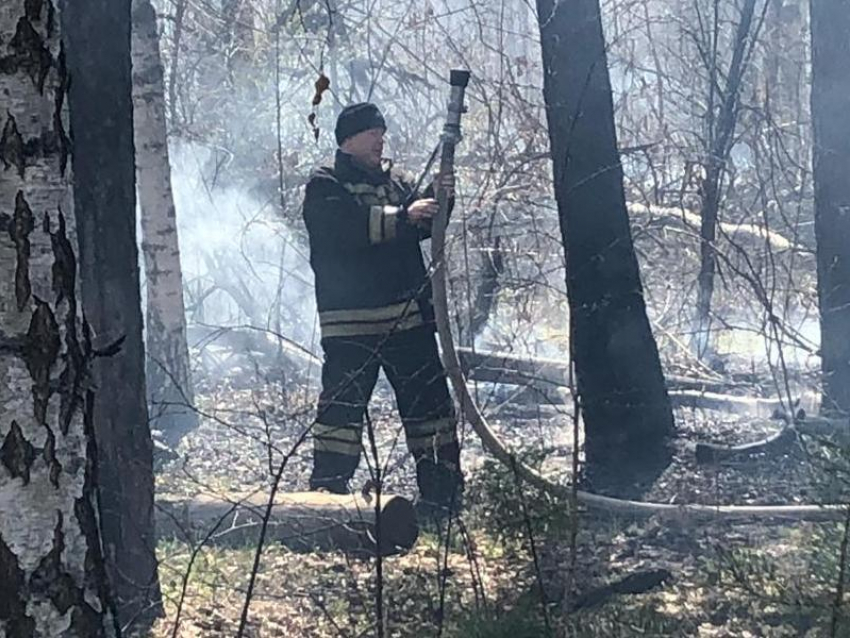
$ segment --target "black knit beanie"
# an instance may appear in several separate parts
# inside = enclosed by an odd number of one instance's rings
[[[375,128],[381,128],[386,129],[386,124],[383,116],[378,107],[371,103],[359,103],[347,106],[341,111],[336,123],[335,134],[338,145],[342,145],[345,140],[363,131]]]

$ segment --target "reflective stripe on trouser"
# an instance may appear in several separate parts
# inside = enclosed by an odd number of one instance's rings
[[[350,456],[356,456],[360,454],[362,434],[362,424],[347,424],[343,426],[334,426],[316,422],[313,427],[314,446],[317,451],[330,452]]]
[[[414,420],[405,420],[404,425],[408,448],[413,452],[435,450],[442,446],[457,441],[457,430],[456,421],[453,417],[441,418],[442,419],[420,421]]]
[[[463,488],[463,480],[460,469],[456,419],[452,416],[440,419],[420,421],[405,421],[404,424],[408,447],[416,463],[416,474],[421,498],[432,503],[449,506],[457,499]]]
[[[415,460],[420,493],[423,498],[437,502],[448,502],[462,485],[454,410],[432,330],[428,328],[415,328],[385,337],[375,336],[361,336],[348,338],[326,338],[321,341],[326,355],[322,373],[323,387],[319,402],[317,421],[314,427],[314,464],[311,486],[343,491],[360,461],[363,415],[382,366],[394,389],[409,448]]]
[[[367,336],[368,335],[385,335],[391,333],[400,332],[425,325],[418,302],[414,299],[374,308],[323,311],[319,313],[320,326],[322,338]]]

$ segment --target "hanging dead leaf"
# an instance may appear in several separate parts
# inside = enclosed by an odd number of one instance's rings
[[[319,77],[315,83],[315,87],[316,91],[322,93],[330,88],[330,81],[328,77],[321,73]]]
[[[321,103],[323,94],[330,88],[330,79],[321,72],[314,85],[315,92],[312,103],[315,106]]]

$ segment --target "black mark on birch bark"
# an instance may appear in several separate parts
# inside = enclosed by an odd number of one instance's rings
[[[58,460],[55,453],[56,449],[55,440],[55,436],[50,428],[45,428],[47,436],[44,448],[42,451],[43,458],[48,467],[49,479],[52,485],[57,488],[59,487],[59,479],[62,469],[62,465]]]
[[[25,153],[24,142],[17,127],[17,122],[12,114],[9,112],[0,137],[0,159],[3,163],[5,170],[14,167],[18,173],[19,177],[23,178],[25,173]]]
[[[25,15],[30,22],[37,22],[41,20],[41,13],[43,5],[43,0],[25,0]]]
[[[34,27],[30,20],[25,16],[19,19],[15,34],[9,43],[9,47],[13,53],[0,62],[5,70],[9,71],[22,70],[28,74],[33,82],[38,88],[39,92],[43,93],[45,82],[53,61],[52,57],[45,44],[44,40]]]
[[[77,326],[76,273],[77,262],[73,247],[67,236],[65,217],[60,209],[58,216],[58,230],[54,233],[50,231],[50,220],[46,215],[43,222],[44,231],[50,235],[54,261],[52,268],[52,286],[55,293],[57,305],[64,301],[67,307],[64,323],[66,352],[64,359],[65,365],[59,377],[60,407],[60,426],[63,433],[67,434],[73,417],[81,403],[88,372],[88,360],[80,344]]]
[[[60,43],[60,51],[58,57],[58,85],[55,92],[54,113],[53,117],[55,141],[56,142],[60,160],[60,171],[63,176],[67,167],[69,154],[70,154],[71,143],[65,129],[62,117],[64,101],[70,84],[70,78],[67,70],[64,43]]]
[[[52,288],[56,294],[55,301],[57,305],[67,300],[71,305],[75,305],[76,259],[73,247],[67,236],[65,216],[60,209],[58,216],[58,229],[56,233],[50,232],[50,222],[49,217],[45,215],[43,223],[44,232],[50,234],[52,251],[54,256],[54,261],[52,267]]]
[[[31,293],[31,284],[29,276],[29,268],[30,246],[29,236],[34,228],[34,221],[33,214],[21,190],[16,194],[14,214],[9,234],[16,250],[15,291],[18,311],[23,311],[29,301]]]
[[[52,38],[54,31],[56,23],[55,13],[55,7],[52,1],[48,0],[48,7],[46,29],[48,39]]]
[[[0,330],[0,354],[9,354],[17,357],[21,357],[25,346],[25,337],[18,335],[11,336]]]
[[[36,456],[36,450],[24,436],[17,422],[13,420],[9,430],[0,449],[0,461],[6,468],[13,478],[21,478],[25,485],[29,483],[32,464]]]
[[[56,361],[61,347],[59,328],[52,310],[48,304],[34,297],[36,307],[32,316],[24,348],[23,357],[33,382],[33,397],[35,418],[39,424],[46,426],[46,411],[51,392],[50,379],[50,372]]]
[[[74,363],[74,358],[69,355],[66,359],[66,365],[59,377],[60,391],[60,428],[63,434],[67,435],[74,416],[81,403],[82,384],[84,376],[84,370],[78,365]]]
[[[18,129],[15,117],[8,113],[0,137],[0,159],[5,170],[14,168],[20,177],[24,178],[27,165],[32,165],[40,159],[52,161],[53,155],[58,155],[60,166],[63,174],[67,167],[67,160],[70,153],[70,141],[66,133],[61,115],[64,102],[64,89],[60,88],[54,101],[53,130],[43,130],[38,136],[24,139]]]
[[[99,528],[93,501],[96,489],[98,460],[93,416],[94,393],[87,390],[84,405],[84,429],[87,448],[83,494],[75,503],[74,509],[82,534],[87,540],[87,548],[85,560],[85,586],[88,591],[95,593],[104,611],[109,610],[115,621],[114,605],[105,586],[107,579],[106,570],[98,539]],[[99,637],[104,635],[103,624],[87,604],[74,612],[74,624],[80,623],[87,633],[82,634]]]
[[[76,585],[72,576],[65,571],[62,561],[63,554],[65,547],[64,542],[63,517],[61,512],[57,511],[58,520],[54,531],[53,545],[50,551],[42,559],[32,574],[29,582],[31,594],[39,598],[43,597],[49,599],[60,614],[64,614],[83,599],[82,593]]]
[[[27,594],[24,573],[19,566],[17,557],[0,536],[0,621],[4,622],[7,635],[22,638],[33,638],[35,634],[35,621],[26,615],[26,598]]]

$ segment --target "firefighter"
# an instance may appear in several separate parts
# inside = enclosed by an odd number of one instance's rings
[[[333,166],[315,169],[306,187],[303,214],[309,236],[311,265],[314,272],[323,351],[322,388],[313,430],[314,454],[310,488],[345,494],[360,460],[366,409],[381,367],[393,387],[408,446],[415,462],[420,503],[428,509],[445,510],[457,504],[464,484],[460,470],[456,415],[436,345],[431,291],[419,243],[430,236],[431,221],[439,209],[431,186],[419,196],[412,184],[396,174],[382,157],[386,125],[381,111],[369,102],[344,107],[334,130],[338,146]],[[454,178],[446,178],[442,185],[453,199]]]

